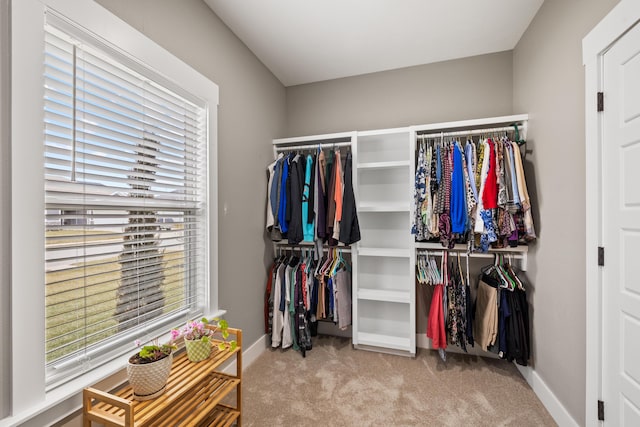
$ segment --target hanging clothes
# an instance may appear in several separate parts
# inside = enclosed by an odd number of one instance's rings
[[[290,244],[297,244],[304,239],[303,230],[303,212],[304,208],[303,203],[304,178],[305,166],[301,155],[296,155],[291,162],[291,167],[289,175],[290,189],[290,197],[287,205],[290,212],[287,239]]]
[[[334,322],[342,329],[346,329],[351,323],[351,266],[343,256],[343,250],[334,248],[327,251],[327,255],[319,260],[312,250],[300,249],[306,253],[300,256],[294,255],[276,257],[271,267],[265,291],[265,330],[270,337],[272,347],[285,349],[290,347],[304,355],[312,348],[312,337],[317,335],[317,323],[321,320]]]
[[[270,237],[274,241],[278,241],[282,240],[282,234],[279,217],[279,212],[281,200],[281,185],[283,169],[284,156],[280,153],[274,167],[272,183],[269,189],[269,204],[273,213],[273,225],[270,230],[268,226],[269,222],[267,219],[267,232],[270,231]]]
[[[486,252],[491,248],[502,248],[532,241],[536,238],[530,199],[527,190],[521,155],[517,144],[505,137],[486,138],[475,141],[469,137],[464,147],[457,141],[449,141],[442,137],[435,139],[427,139],[418,137],[411,231],[417,241],[439,241],[444,247],[451,248],[457,243],[467,243],[470,251]]]
[[[287,189],[289,170],[289,166],[290,156],[286,156],[282,162],[282,169],[280,191],[279,189],[280,200],[278,214],[278,220],[281,232],[284,236],[288,230],[287,205]]]
[[[315,233],[317,240],[321,242],[326,236],[326,208],[327,210],[326,202],[327,198],[326,191],[326,184],[325,177],[326,163],[325,156],[322,150],[318,148],[315,174],[316,178],[315,205],[314,213],[315,213],[316,224],[315,225],[316,233]]]
[[[334,193],[334,200],[336,209],[334,219],[333,232],[329,239],[330,245],[334,246],[337,245],[340,234],[340,223],[342,218],[343,202],[343,178],[340,151],[336,150],[335,153],[334,172],[335,176],[334,181],[335,186]]]
[[[351,274],[346,270],[340,270],[336,275],[336,299],[338,307],[337,309],[338,317],[338,327],[342,330],[346,330],[348,326],[352,324],[351,301]]]
[[[324,242],[335,247],[339,242],[349,245],[360,240],[360,231],[353,186],[353,175],[352,154],[348,152],[345,159],[338,149],[329,151],[328,159],[319,145],[312,154],[290,153],[286,154],[280,153],[277,159],[267,167],[267,195],[266,228],[272,240],[277,242],[286,237],[289,244],[298,244],[302,242],[313,242],[318,253],[322,253]]]
[[[312,192],[312,181],[313,157],[310,155],[306,155],[306,162],[304,182],[302,198],[302,218],[303,240],[306,241],[314,241],[314,230],[313,207],[309,207],[313,203]]]
[[[342,211],[342,220],[340,231],[339,241],[347,246],[360,241],[361,238],[355,198],[352,179],[352,156],[350,151],[346,157],[344,173],[344,187]]]
[[[447,347],[446,325],[445,310],[446,305],[445,290],[445,284],[447,280],[447,272],[445,267],[438,271],[435,263],[430,261],[428,264],[430,271],[430,283],[433,285],[434,289],[428,315],[426,336],[431,339],[432,348],[438,349],[441,358],[446,361],[446,355],[445,351]],[[441,265],[446,266],[446,259],[447,255],[445,251]]]
[[[282,337],[284,325],[284,292],[285,285],[284,280],[286,265],[283,261],[274,266],[276,273],[276,279],[273,285],[273,295],[271,299],[273,306],[272,313],[273,311],[273,320],[271,340],[272,347],[279,347],[282,342]]]
[[[458,143],[453,144],[453,152],[452,161],[453,167],[451,181],[450,208],[451,226],[451,233],[463,234],[466,232],[468,212],[467,211],[466,186],[463,165],[462,154]]]
[[[440,284],[435,285],[429,312],[426,336],[432,340],[432,347],[436,349],[446,349],[447,344],[446,341],[446,337],[444,321],[443,304],[443,298],[444,286],[441,282]]]
[[[499,284],[494,279],[484,273],[478,285],[476,304],[476,316],[474,322],[475,327],[474,334],[476,341],[483,350],[487,350],[491,346],[495,344],[498,333],[498,288]]]
[[[412,227],[412,234],[416,235],[416,240],[425,240],[428,238],[428,234],[426,222],[422,219],[422,208],[424,203],[427,198],[427,177],[427,172],[426,149],[425,142],[420,142],[419,147],[418,158],[416,166],[414,193],[414,213]]]

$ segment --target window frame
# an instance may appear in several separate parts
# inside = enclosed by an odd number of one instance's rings
[[[205,100],[208,108],[207,126],[208,140],[208,203],[209,223],[208,250],[208,292],[205,303],[205,316],[215,316],[220,314],[218,307],[218,254],[217,231],[218,218],[217,163],[217,130],[218,86],[176,57],[93,1],[83,2],[64,0],[20,0],[11,3],[11,224],[11,338],[11,422],[19,423],[55,406],[62,416],[79,403],[81,389],[122,371],[126,357],[116,359],[51,390],[46,390],[45,377],[44,324],[45,308],[44,283],[44,172],[41,166],[43,157],[33,155],[43,151],[43,57],[45,13],[53,13],[118,48],[136,61],[162,73],[167,79]],[[49,413],[46,421],[55,420],[57,415]]]

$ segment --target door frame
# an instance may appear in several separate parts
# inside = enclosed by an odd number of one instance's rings
[[[586,198],[586,251],[585,255],[586,265],[586,356],[585,421],[587,426],[601,426],[597,414],[597,401],[602,400],[603,348],[603,318],[602,295],[603,276],[601,269],[598,265],[597,248],[602,245],[603,237],[602,205],[603,201],[601,152],[604,144],[602,114],[597,112],[597,92],[603,91],[603,73],[604,55],[615,42],[634,25],[640,21],[640,2],[636,0],[621,0],[602,21],[598,23],[583,40],[583,64],[585,68],[585,102]],[[606,108],[607,97],[605,93],[604,98]]]

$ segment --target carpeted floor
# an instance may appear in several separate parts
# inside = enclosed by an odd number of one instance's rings
[[[243,379],[243,425],[248,426],[547,426],[557,425],[512,363],[501,360],[449,353],[445,364],[434,351],[420,349],[415,359],[353,349],[350,339],[321,336],[314,338],[314,347],[304,359],[300,353],[293,351],[267,350],[245,371]]]

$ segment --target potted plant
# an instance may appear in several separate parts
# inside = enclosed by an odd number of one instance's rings
[[[219,331],[222,338],[217,347],[221,351],[227,349],[235,350],[237,345],[235,340],[227,341],[229,335],[227,321],[223,319],[214,319],[215,324],[210,324],[206,318],[189,322],[179,330],[172,330],[172,339],[176,339],[183,336],[188,359],[193,362],[198,362],[206,359],[211,355],[212,343],[211,339],[214,334]]]
[[[159,344],[157,340],[149,344],[144,346],[136,353],[129,358],[127,368],[127,372],[128,378],[133,390],[133,398],[136,400],[149,400],[159,396],[165,391],[166,383],[170,373],[173,359],[173,355],[172,351],[177,348],[171,341],[169,344]],[[136,345],[140,346],[139,340],[136,340]]]

